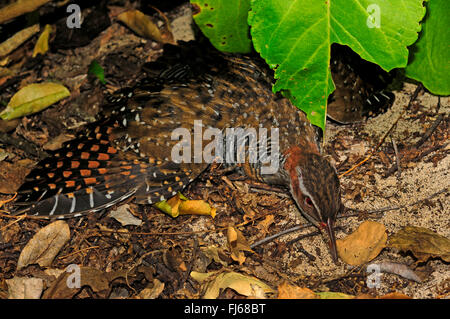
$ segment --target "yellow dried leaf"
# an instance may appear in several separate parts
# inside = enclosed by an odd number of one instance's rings
[[[8,39],[2,43],[0,45],[0,57],[4,56],[12,52],[36,33],[39,32],[40,26],[39,28],[39,24],[36,24],[32,26],[24,29],[18,32]]]
[[[167,214],[174,218],[180,215],[186,215],[190,214],[195,215],[205,215],[210,216],[214,218],[216,214],[216,209],[210,206],[209,204],[202,200],[187,200],[182,194],[178,193],[177,195],[167,200],[162,201],[155,204],[155,208],[156,207]]]
[[[214,218],[216,214],[216,209],[211,207],[208,203],[202,200],[187,200],[180,203],[179,212],[180,215],[192,214],[197,215],[209,215],[213,217]]]
[[[51,26],[47,24],[44,29],[44,30],[39,37],[36,43],[34,48],[32,57],[34,58],[35,57],[39,54],[45,54],[48,50],[49,49],[48,42],[49,37],[52,30]]]
[[[336,292],[318,292],[317,294],[320,298],[321,299],[353,299],[356,297],[354,296],[342,293]]]
[[[46,3],[52,0],[21,0],[12,2],[8,5],[4,6],[0,11],[0,25],[4,22],[12,19],[26,13],[34,11],[38,8]]]
[[[0,117],[5,120],[9,120],[28,115],[38,112],[58,101],[71,95],[68,89],[62,85],[57,83],[45,82],[47,83],[39,83],[29,84],[18,91],[11,99],[7,106],[7,108],[0,113]]]
[[[450,239],[436,233],[426,228],[411,226],[407,226],[389,238],[389,247],[397,248],[403,251],[410,251],[421,261],[425,261],[431,257],[438,257],[447,262],[450,262]]]
[[[278,286],[278,299],[319,299],[319,296],[311,290],[307,288],[295,286],[291,285],[286,282],[284,282]]]
[[[359,265],[368,262],[377,256],[385,246],[387,239],[386,229],[384,225],[373,221],[365,221],[360,225],[356,231],[345,238],[337,240],[337,247],[338,253],[342,260],[348,264],[353,265]]]
[[[136,10],[132,10],[121,13],[117,18],[126,25],[132,30],[139,35],[143,37],[157,41],[163,43],[165,42],[158,27],[153,23],[149,17],[140,11]]]
[[[228,246],[231,252],[231,258],[236,261],[238,261],[241,266],[245,260],[244,251],[248,251],[253,253],[253,251],[248,243],[246,239],[243,235],[237,228],[233,227],[228,227],[227,234],[227,240]]]
[[[259,298],[266,298],[266,294],[275,292],[272,288],[263,282],[256,278],[235,272],[224,272],[220,273],[216,276],[216,272],[202,275],[198,273],[194,274],[193,278],[202,278],[202,282],[204,283],[204,290],[203,299],[215,299],[219,296],[221,289],[231,288],[240,294],[249,297],[251,296]]]

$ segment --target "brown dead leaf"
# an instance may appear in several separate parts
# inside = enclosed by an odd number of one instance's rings
[[[413,299],[409,296],[398,292],[390,292],[392,293],[388,293],[382,296],[377,296],[377,299]]]
[[[157,279],[155,278],[153,282],[153,287],[151,288],[146,288],[141,291],[136,298],[139,299],[156,299],[162,292],[164,288],[165,284]]]
[[[199,282],[203,283],[203,290],[205,291],[202,298],[207,299],[216,299],[219,295],[221,289],[231,288],[240,294],[248,297],[267,298],[266,294],[275,292],[272,288],[263,282],[256,278],[235,272],[222,272],[218,274],[216,272],[212,273],[198,273],[193,271],[191,273],[191,277]]]
[[[76,137],[72,134],[60,134],[43,145],[43,149],[45,150],[49,150],[54,151],[59,149],[63,146],[63,142],[64,143],[71,140],[75,138]]]
[[[39,299],[42,293],[44,286],[43,279],[39,278],[15,277],[14,278],[5,280],[8,286],[8,299]]]
[[[0,162],[0,193],[7,194],[12,194],[16,192],[23,182],[26,176],[30,171],[34,163],[30,160],[25,161],[18,161],[15,163],[9,163],[5,161]]]
[[[375,258],[385,246],[387,240],[387,236],[385,226],[377,222],[371,221],[365,221],[359,226],[357,230],[345,238],[337,240],[337,247],[338,253],[342,260],[348,264],[353,265],[359,265],[367,262]]]
[[[262,234],[266,234],[267,233],[269,228],[274,222],[274,215],[267,215],[263,221],[259,222],[256,226],[260,231]]]
[[[406,226],[395,234],[390,237],[388,246],[390,247],[397,248],[403,251],[410,251],[417,257],[419,261],[425,262],[431,257],[437,257],[447,262],[450,262],[450,239],[436,233],[426,228],[411,226]]]
[[[126,205],[122,205],[108,213],[108,216],[115,219],[116,220],[121,223],[122,226],[132,225],[139,226],[143,223],[141,222],[143,221],[131,214],[129,210],[130,208],[129,204],[124,204]]]
[[[221,249],[216,246],[212,245],[209,246],[200,248],[201,251],[204,256],[209,259],[209,261],[208,266],[212,260],[223,265],[224,267],[228,266],[228,263],[219,256],[223,256],[225,255]]]
[[[67,242],[70,238],[70,230],[68,224],[64,221],[56,221],[39,230],[26,245],[20,254],[17,265],[18,270],[28,265],[36,263],[43,267],[47,267],[51,265],[52,262],[61,249]]]
[[[149,17],[140,11],[136,10],[131,10],[122,13],[117,17],[119,21],[123,22],[126,25],[132,30],[139,35],[143,37],[157,41],[161,43],[166,43],[165,39],[162,37],[161,32],[157,26],[153,23]]]
[[[237,228],[229,226],[227,230],[227,240],[228,246],[231,252],[231,258],[236,261],[238,261],[241,266],[244,263],[246,258],[243,251],[248,251],[253,253],[253,251],[248,243],[246,239],[240,231]]]
[[[64,271],[43,294],[42,299],[69,299],[76,295],[84,286],[89,286],[94,293],[98,295],[99,298],[106,298],[109,291],[109,283],[108,278],[103,271],[90,267],[80,267],[76,270]],[[76,282],[72,279],[79,274],[79,287],[76,286]]]
[[[284,282],[278,286],[278,299],[319,299],[320,297],[315,293],[311,290],[307,288],[290,285],[289,283],[285,282]]]

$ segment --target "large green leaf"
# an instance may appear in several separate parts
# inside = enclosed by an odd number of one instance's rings
[[[325,127],[327,97],[334,89],[329,68],[330,46],[334,42],[349,46],[363,58],[378,64],[385,70],[406,66],[408,57],[407,46],[414,43],[420,30],[420,21],[426,12],[421,0],[330,0],[326,1],[308,0],[252,0],[249,21],[254,46],[269,65],[274,65],[276,82],[273,89],[277,91],[289,90],[288,95],[294,104],[305,111],[310,121],[321,128]]]
[[[214,46],[219,50],[224,52],[247,53],[251,51],[251,41],[249,37],[249,27],[247,23],[247,18],[250,7],[250,0],[190,0],[194,8],[194,19],[201,30],[209,39]]]
[[[418,42],[412,47],[412,57],[409,64],[406,68],[406,75],[411,78],[421,81],[426,88],[435,94],[444,95],[450,95],[450,34],[449,30],[450,26],[450,2],[447,0],[433,0],[428,3],[427,15],[423,29]]]

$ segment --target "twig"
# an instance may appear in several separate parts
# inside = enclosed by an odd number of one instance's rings
[[[398,122],[403,116],[410,107],[411,107],[412,103],[417,97],[422,88],[422,84],[419,84],[416,88],[409,101],[408,105],[406,106],[387,132],[384,134],[380,141],[377,145],[367,157],[343,173],[339,175],[339,179],[340,178],[348,174],[361,165],[366,162],[373,156],[377,153],[378,150],[384,142],[387,137],[393,130],[396,126]]]
[[[441,113],[434,122],[432,126],[428,129],[422,137],[416,144],[416,148],[419,148],[433,133],[442,121],[444,119],[444,115]]]
[[[250,245],[250,248],[253,249],[258,246],[264,244],[273,240],[279,237],[290,233],[296,231],[312,226],[313,225],[305,225],[301,226],[297,226],[287,229],[275,234],[262,239]]]
[[[194,244],[193,251],[192,255],[191,262],[190,262],[185,275],[180,282],[178,286],[178,289],[182,289],[185,282],[188,280],[196,260],[198,253],[199,247],[199,243],[196,237],[194,237]]]
[[[441,145],[437,145],[430,148],[421,153],[410,161],[417,162],[422,158],[442,148],[446,148],[450,143],[450,142],[448,142],[446,143]]]
[[[364,212],[367,214],[371,214],[380,213],[388,211],[397,210],[416,205],[417,204],[421,202],[429,200],[432,198],[448,191],[447,187],[425,198],[421,199],[409,204],[391,207],[385,207],[377,209],[365,211],[347,207],[346,208],[347,211],[350,210],[362,213]],[[351,215],[342,215],[339,217],[351,217]]]
[[[288,246],[291,245],[296,242],[305,238],[319,235],[322,233],[319,231],[315,231],[313,232],[299,236],[291,240],[287,243]]]
[[[401,169],[400,158],[398,150],[397,145],[394,139],[391,139],[392,141],[393,146],[396,158],[396,162],[397,176],[400,180],[401,174]]]

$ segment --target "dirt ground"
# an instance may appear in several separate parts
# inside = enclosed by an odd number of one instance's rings
[[[222,177],[213,169],[206,173],[184,193],[187,197],[205,200],[218,210],[215,219],[205,216],[180,216],[174,219],[151,207],[129,206],[132,213],[142,224],[123,226],[106,213],[67,220],[72,234],[49,268],[57,272],[50,275],[44,267],[33,265],[17,271],[17,261],[22,250],[36,232],[51,222],[45,220],[25,219],[16,222],[5,215],[0,215],[0,297],[8,297],[8,279],[21,276],[41,278],[44,282],[44,296],[53,297],[57,275],[70,264],[97,268],[99,277],[108,278],[109,286],[106,292],[93,285],[77,293],[55,296],[118,298],[140,297],[144,288],[163,284],[158,296],[162,298],[198,298],[202,296],[202,286],[188,275],[192,271],[204,272],[230,270],[256,277],[276,289],[283,282],[317,291],[333,291],[354,295],[365,294],[380,296],[394,291],[416,298],[442,298],[450,295],[450,266],[441,259],[435,258],[419,264],[412,254],[386,248],[371,262],[388,261],[402,263],[417,271],[424,279],[419,283],[391,274],[382,274],[380,288],[367,288],[366,265],[354,267],[341,262],[337,265],[333,263],[323,236],[315,235],[294,241],[301,235],[316,231],[300,215],[291,198],[270,189],[266,189],[233,175]],[[342,198],[347,210],[337,222],[337,237],[342,238],[351,233],[365,220],[374,220],[386,226],[388,236],[408,225],[424,227],[450,239],[449,115],[450,97],[439,99],[423,90],[402,115],[417,85],[406,83],[401,91],[395,91],[395,104],[385,113],[358,124],[344,125],[328,122],[324,142],[324,153],[335,165],[340,175],[368,156],[400,116],[398,123],[371,159],[341,178]],[[68,102],[62,102],[50,109],[21,121],[14,136],[24,136],[42,146],[89,122],[95,116],[103,96],[98,86],[88,82],[83,70],[94,56],[103,66],[116,57],[139,64],[152,60],[161,52],[159,44],[136,36],[123,25],[114,22],[87,46],[59,53],[48,53],[44,59],[43,68],[26,79],[30,82],[50,74],[76,92],[69,108]],[[232,260],[227,245],[227,228],[235,224],[250,244],[268,236],[297,225],[306,226],[300,230],[255,247],[254,253],[245,253],[246,259],[242,265]],[[9,145],[1,151],[10,155],[0,164],[0,177],[3,187],[14,175],[10,188],[16,187],[35,161],[28,160],[24,152]],[[190,9],[183,6],[168,14],[175,39],[192,40]],[[134,83],[136,75],[116,72],[115,83],[109,85],[109,90]],[[230,288],[220,292],[220,298],[242,298]],[[440,123],[425,140],[426,133],[438,118]],[[60,123],[50,128],[48,118],[62,119]],[[131,276],[124,281],[123,271]],[[266,218],[273,218],[273,222],[265,224]]]

